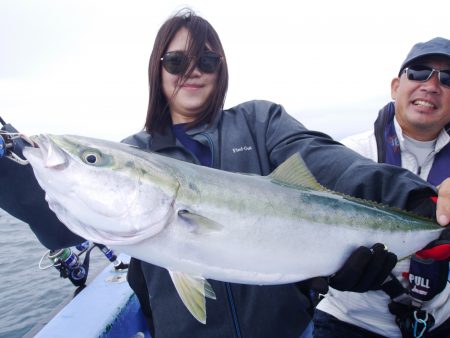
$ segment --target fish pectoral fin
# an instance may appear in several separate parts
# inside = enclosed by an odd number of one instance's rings
[[[220,231],[223,227],[223,225],[215,221],[203,216],[193,213],[192,213],[187,210],[183,209],[178,211],[178,216],[185,221],[188,225],[190,231],[200,234],[205,234]]]
[[[205,297],[216,300],[216,296],[210,284],[204,277],[192,276],[185,273],[170,271],[169,269],[169,273],[177,291],[182,301],[192,315],[201,323],[206,324],[206,304]]]

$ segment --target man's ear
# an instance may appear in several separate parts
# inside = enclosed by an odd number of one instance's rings
[[[393,78],[391,82],[391,97],[394,101],[396,99],[397,95],[398,88],[400,84],[400,78],[398,77],[394,78]]]

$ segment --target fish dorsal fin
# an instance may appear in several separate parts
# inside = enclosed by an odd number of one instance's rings
[[[298,186],[311,189],[318,190],[328,190],[319,184],[315,178],[311,173],[304,162],[300,155],[301,154],[296,153],[290,157],[274,170],[269,176],[276,182],[280,184],[294,186]]]
[[[180,272],[169,271],[169,273],[177,291],[182,301],[191,314],[201,323],[206,324],[206,304],[205,297],[216,300],[216,296],[210,284],[205,278],[197,276],[192,276],[188,274]]]

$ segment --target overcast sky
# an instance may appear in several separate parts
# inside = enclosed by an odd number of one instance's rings
[[[0,116],[27,134],[47,133],[72,134],[119,140],[143,128],[148,100],[147,66],[156,33],[162,23],[184,5],[188,5],[212,24],[218,31],[225,49],[230,73],[230,84],[225,107],[254,99],[264,99],[283,104],[288,111],[309,128],[322,130],[337,138],[370,128],[379,108],[390,100],[390,82],[413,44],[437,36],[450,37],[450,1],[395,1],[391,0],[367,1],[360,0],[298,1],[291,0],[259,1],[216,1],[212,0],[183,2],[172,0],[121,1],[112,0],[0,0]]]

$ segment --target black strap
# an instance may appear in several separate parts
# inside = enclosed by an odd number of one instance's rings
[[[408,292],[408,291],[395,276],[391,273],[390,275],[390,279],[382,284],[381,288],[384,292],[388,294],[391,299],[396,301],[400,303],[402,299],[410,298]]]

